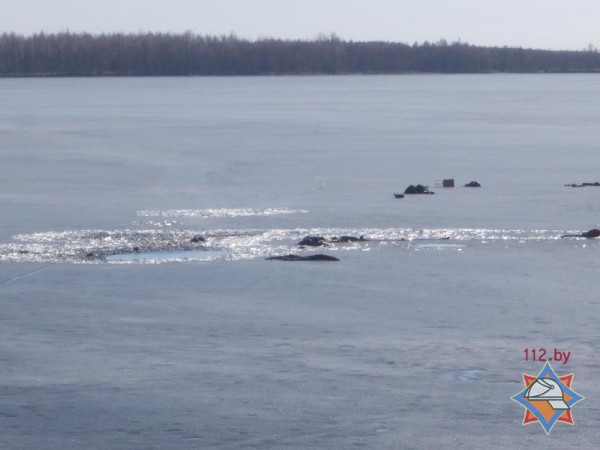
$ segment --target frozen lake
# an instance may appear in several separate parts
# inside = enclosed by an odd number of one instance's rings
[[[591,448],[600,438],[597,376],[600,336],[597,278],[598,240],[560,238],[562,234],[584,232],[600,223],[600,187],[570,188],[564,184],[599,181],[600,76],[592,75],[435,75],[430,76],[66,79],[2,79],[0,87],[0,447],[11,448],[506,448]],[[509,398],[523,388],[522,373],[537,374],[544,364],[525,360],[524,350],[541,347],[571,351],[569,363],[552,365],[559,374],[575,373],[573,388],[587,398],[573,409],[574,426],[558,423],[548,438],[538,424],[522,426],[524,410]],[[306,235],[364,236],[366,240],[301,250],[295,244]],[[266,262],[265,257],[299,252],[333,254],[340,262]],[[396,199],[392,194],[416,183],[427,184],[437,194]],[[456,188],[437,187],[443,178],[455,178]],[[461,187],[476,179],[483,188]]]

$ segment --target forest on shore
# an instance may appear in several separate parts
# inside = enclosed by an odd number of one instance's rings
[[[10,33],[0,34],[0,77],[45,76],[146,76],[340,74],[455,73],[555,73],[600,72],[600,53],[590,45],[589,49],[578,51],[562,51],[499,47],[483,47],[461,42],[448,43],[444,40],[411,44],[380,41],[363,42],[342,40],[335,35],[323,36],[313,40],[285,40],[269,38],[251,41],[234,36],[205,36],[189,32],[178,34],[167,33],[99,34],[61,32],[53,34],[41,33],[27,36]]]

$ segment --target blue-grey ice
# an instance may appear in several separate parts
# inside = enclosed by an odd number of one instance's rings
[[[0,79],[0,449],[296,449],[548,448],[592,448],[600,439],[598,367],[598,240],[560,239],[593,228],[598,222],[598,190],[565,188],[573,180],[598,181],[600,76],[594,75],[487,75],[289,77]],[[568,364],[554,367],[559,375],[574,373],[574,389],[587,398],[573,408],[574,426],[558,423],[548,438],[538,425],[522,426],[523,409],[509,399],[523,387],[523,373],[538,374],[542,364],[524,360],[523,349],[542,346],[572,352]],[[395,200],[392,195],[412,183],[430,184],[454,177],[456,188],[436,188],[436,195]],[[276,264],[263,258],[297,252],[335,255],[337,263]],[[366,242],[333,243],[315,252],[295,245],[306,235],[368,237]],[[148,262],[109,262],[124,255],[169,257]],[[476,178],[482,189],[461,188]]]

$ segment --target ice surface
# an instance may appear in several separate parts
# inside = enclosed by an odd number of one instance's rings
[[[187,78],[0,80],[0,449],[345,448],[402,449],[455,448],[594,448],[600,439],[598,364],[600,302],[597,291],[599,240],[559,239],[562,234],[587,230],[598,224],[598,190],[565,188],[564,183],[596,181],[600,80],[596,75],[474,76]],[[557,424],[549,438],[537,424],[522,426],[523,409],[509,398],[522,389],[522,373],[537,374],[542,364],[524,360],[525,347],[570,350],[570,363],[553,365],[558,374],[575,373],[573,388],[587,398],[572,410],[576,425]],[[365,235],[370,241],[332,245],[317,252],[334,253],[341,261],[335,264],[276,264],[262,258],[299,250],[296,244],[305,235]],[[103,258],[126,253],[193,254],[227,253],[210,261],[179,261],[166,264],[110,264]],[[431,185],[446,177],[483,183],[482,189],[438,189],[435,195],[397,200],[391,194],[417,182]]]

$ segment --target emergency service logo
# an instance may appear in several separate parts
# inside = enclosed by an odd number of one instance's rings
[[[574,425],[572,409],[574,405],[585,398],[572,389],[574,373],[558,377],[548,361],[537,376],[523,374],[523,380],[525,388],[511,398],[526,409],[523,421],[523,425],[539,422],[546,434],[550,434],[554,426],[558,422]]]

